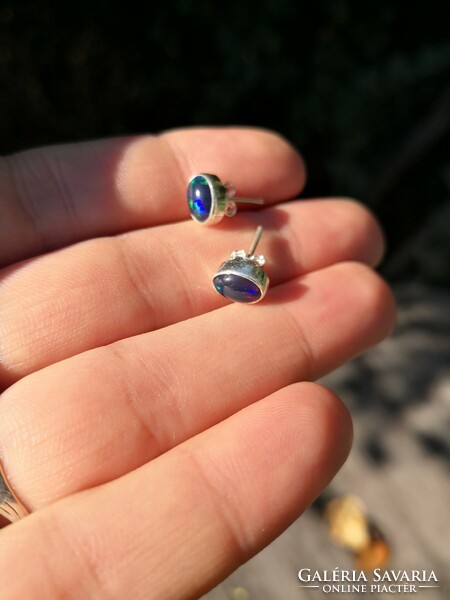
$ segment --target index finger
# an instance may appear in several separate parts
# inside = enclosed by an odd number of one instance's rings
[[[305,168],[299,155],[289,143],[277,134],[260,129],[242,128],[198,128],[168,131],[158,136],[149,135],[93,141],[30,150],[0,159],[0,266],[87,238],[176,221],[188,218],[186,191],[188,180],[194,173],[203,172],[215,173],[223,181],[232,180],[240,195],[262,197],[268,204],[294,197],[305,183]]]

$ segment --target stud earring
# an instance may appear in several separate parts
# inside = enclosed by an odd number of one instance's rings
[[[192,219],[201,224],[216,224],[222,219],[224,215],[231,217],[235,215],[237,211],[236,203],[264,204],[263,199],[243,198],[235,198],[236,190],[230,182],[223,184],[216,175],[202,173],[192,177],[188,185],[187,196],[189,209]]]
[[[263,298],[269,285],[269,278],[262,268],[265,263],[265,258],[254,254],[263,232],[263,228],[260,225],[257,229],[255,238],[251,247],[248,253],[243,250],[238,250],[231,253],[230,259],[224,262],[213,277],[213,285],[217,292],[232,301],[251,304],[258,302]]]

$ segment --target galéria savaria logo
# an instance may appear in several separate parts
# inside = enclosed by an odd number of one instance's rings
[[[420,570],[383,570],[378,568],[369,574],[362,571],[341,569],[337,567],[333,570],[314,570],[307,568],[300,569],[298,576],[302,588],[318,589],[325,593],[416,593],[425,588],[439,588],[439,580],[434,571]]]

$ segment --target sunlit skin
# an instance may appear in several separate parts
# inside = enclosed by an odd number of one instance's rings
[[[373,270],[383,254],[383,237],[373,216],[357,201],[334,198],[296,201],[307,177],[301,156],[280,136],[263,130],[240,128],[204,128],[38,149],[5,158],[0,163],[0,315],[0,454],[11,484],[32,515],[1,530],[0,567],[2,599],[77,598],[189,599],[199,597],[281,533],[316,497],[343,464],[351,447],[352,428],[347,409],[331,391],[311,382],[387,336],[394,325],[395,305],[389,288]],[[265,227],[258,251],[266,256],[271,288],[257,305],[231,303],[214,291],[210,278],[233,249],[249,247],[257,225]],[[239,212],[215,227],[204,227],[189,219],[185,188],[193,173],[216,173],[223,181],[232,180],[240,195],[266,199],[262,209]]]

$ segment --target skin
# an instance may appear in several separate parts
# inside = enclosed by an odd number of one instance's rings
[[[82,598],[186,599],[199,597],[272,540],[306,509],[343,464],[351,446],[351,420],[345,407],[331,391],[311,382],[387,336],[395,323],[395,306],[390,290],[373,269],[383,254],[383,237],[373,216],[357,202],[343,199],[293,200],[305,184],[306,174],[302,158],[284,139],[268,131],[245,128],[171,130],[159,136],[141,136],[38,149],[7,157],[0,162],[0,315],[0,455],[11,484],[33,514],[0,532],[0,577],[3,599]],[[255,306],[231,304],[213,291],[210,276],[233,249],[248,247],[259,223],[266,229],[258,251],[266,255],[271,287],[264,301]],[[266,198],[263,210],[243,212],[211,229],[188,220],[185,192],[190,175],[204,171],[232,180],[241,195]]]

